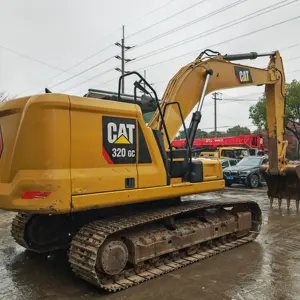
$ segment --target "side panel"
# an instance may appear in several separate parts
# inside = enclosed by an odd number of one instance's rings
[[[136,109],[135,105],[111,101],[77,97],[71,97],[71,167],[72,189],[72,195],[99,193],[137,188],[136,145]]]
[[[3,151],[0,160],[0,208],[17,211],[24,211],[42,213],[60,213],[69,212],[71,208],[70,163],[70,124],[69,97],[65,95],[55,94],[45,94],[26,98],[9,101],[1,105],[0,110],[0,123],[3,142]],[[48,196],[31,196],[37,192]]]
[[[109,192],[101,194],[79,195],[73,197],[73,207],[74,211],[86,210],[91,208],[99,208],[124,205],[128,204],[139,203],[147,201],[151,201],[183,196],[207,192],[220,190],[224,188],[225,186],[224,180],[214,180],[198,183],[181,183],[159,187],[148,188],[140,189],[136,189],[129,191],[125,191]]]

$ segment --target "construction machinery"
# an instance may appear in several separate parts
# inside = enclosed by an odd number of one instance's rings
[[[247,86],[266,85],[268,127],[269,131],[269,165],[263,170],[269,187],[268,193],[270,197],[299,199],[299,166],[287,165],[285,158],[286,144],[283,140],[283,131],[285,80],[282,62],[279,52],[224,55],[208,50],[201,53],[196,60],[182,68],[170,81],[160,103],[153,87],[136,71],[120,76],[118,94],[97,98],[95,90],[83,97],[52,93],[25,97],[2,103],[0,107],[1,144],[0,173],[0,208],[18,212],[12,223],[12,235],[18,244],[31,251],[45,253],[59,249],[68,249],[69,264],[76,275],[96,286],[112,292],[124,289],[254,240],[259,233],[262,220],[260,207],[255,201],[181,201],[182,196],[220,190],[225,186],[220,162],[216,160],[193,161],[191,148],[200,119],[205,95],[215,90]],[[233,60],[252,59],[260,56],[270,56],[269,66],[263,69],[232,63]],[[122,80],[127,76],[136,76],[133,99],[120,94]],[[186,148],[174,149],[171,144],[182,125],[186,134]],[[196,106],[188,131],[183,122]],[[152,106],[153,118],[146,124],[143,118],[144,111],[148,114]],[[144,97],[136,97],[138,89],[144,93]]]
[[[193,153],[197,155],[199,157],[203,157],[222,158],[228,158],[226,157],[232,158],[241,159],[245,156],[249,156],[250,152],[248,148],[238,147],[216,147],[218,148],[194,149]]]
[[[247,134],[249,135],[229,136],[224,137],[204,138],[195,138],[194,142],[192,147],[196,149],[208,148],[233,147],[240,147],[243,149],[249,149],[249,155],[256,155],[260,154],[263,155],[265,149],[263,146],[263,138],[261,134]],[[185,146],[186,141],[183,139],[177,139],[172,142],[172,146],[176,148],[181,148]]]

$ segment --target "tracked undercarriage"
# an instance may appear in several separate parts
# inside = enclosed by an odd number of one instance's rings
[[[75,232],[69,247],[69,261],[72,269],[77,276],[99,287],[111,292],[122,290],[198,261],[220,253],[254,240],[259,233],[261,224],[261,212],[259,206],[254,202],[228,202],[224,203],[193,201],[170,207],[149,208],[127,211],[120,214],[88,222]],[[26,230],[30,219],[29,215],[19,214],[13,222],[12,233],[18,243],[30,250],[38,252],[43,252],[65,247],[67,242],[71,239],[69,234],[63,234],[69,237],[63,240],[59,238],[48,243],[49,250],[45,242],[38,247],[37,243],[27,240],[30,236]]]

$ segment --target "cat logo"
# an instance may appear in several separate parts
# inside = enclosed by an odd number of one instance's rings
[[[241,82],[249,82],[249,71],[247,70],[243,70],[245,71],[240,71],[239,73],[239,77]]]
[[[247,68],[235,66],[234,68],[235,74],[236,77],[238,82],[242,84],[249,83],[253,83],[252,78],[250,70]]]
[[[137,127],[137,123],[136,119],[132,118],[127,118],[108,116],[102,116],[102,154],[104,158],[108,164],[135,164],[137,159],[136,152],[137,141],[136,140],[137,136],[136,132]]]
[[[112,144],[119,144],[128,145],[133,144],[133,135],[135,127],[135,124],[127,124],[121,123],[117,124],[113,122],[109,122],[107,125],[107,138],[109,143]]]

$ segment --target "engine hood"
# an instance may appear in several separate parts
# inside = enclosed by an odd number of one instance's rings
[[[224,171],[240,171],[238,172],[245,171],[251,171],[256,169],[259,167],[254,166],[256,167],[250,166],[231,166],[233,167],[224,168],[223,172]]]

